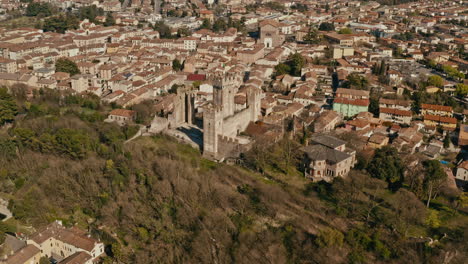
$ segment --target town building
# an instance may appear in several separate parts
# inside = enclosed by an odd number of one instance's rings
[[[259,27],[260,37],[258,43],[264,44],[265,49],[266,48],[270,48],[277,47],[283,44],[285,37],[281,32],[279,23],[273,20],[263,20],[263,21],[259,23]]]
[[[27,240],[27,244],[30,246],[36,247],[39,251],[41,257],[53,258],[60,261],[69,257],[76,253],[80,253],[88,255],[91,260],[96,260],[105,253],[104,250],[104,244],[86,235],[84,231],[75,227],[69,228],[64,227],[60,221],[56,221],[35,233]]]
[[[35,264],[39,263],[41,256],[41,250],[37,247],[33,245],[30,244],[20,249],[12,255],[7,258],[7,259],[3,261],[0,258],[0,263],[5,264]]]
[[[381,98],[379,102],[379,118],[385,122],[389,122],[401,124],[405,124],[409,125],[412,119],[411,105],[410,101],[401,100],[385,99]]]
[[[319,135],[312,138],[310,142],[310,145],[303,148],[304,153],[303,164],[305,177],[315,181],[320,181],[322,180],[330,182],[336,177],[345,177],[356,163],[355,151],[346,149],[346,142],[331,136],[325,135]]]
[[[136,117],[136,112],[132,110],[122,109],[113,109],[109,114],[107,121],[114,122],[118,123],[119,125],[123,125],[127,123],[135,121]]]
[[[457,166],[455,178],[457,178],[455,179],[463,182],[463,183],[467,183],[468,181],[468,161],[463,161]]]
[[[458,140],[458,145],[460,146],[464,146],[468,145],[468,125],[466,124],[461,124],[460,127],[459,135]]]

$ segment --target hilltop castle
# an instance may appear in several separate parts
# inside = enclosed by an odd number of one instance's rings
[[[250,122],[256,122],[261,114],[261,90],[256,88],[249,88],[246,92],[246,97],[247,101],[244,108],[239,109],[235,103],[235,97],[239,91],[239,87],[242,82],[242,76],[228,72],[227,74],[210,76],[210,80],[213,86],[213,100],[202,106],[200,110],[203,114],[203,138],[202,149],[204,157],[214,160],[221,160],[236,153],[242,152],[243,148],[250,142],[238,136],[246,129]],[[169,119],[170,126],[173,128],[179,127],[186,124],[190,125],[194,124],[196,91],[187,88],[183,88],[178,90],[174,103],[174,110]]]

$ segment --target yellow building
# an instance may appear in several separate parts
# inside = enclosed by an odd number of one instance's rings
[[[429,128],[434,128],[438,126],[441,126],[443,130],[448,130],[452,131],[456,129],[457,123],[457,119],[452,117],[448,117],[432,115],[424,115],[424,124]]]
[[[439,116],[452,117],[453,113],[453,111],[452,107],[448,106],[439,105],[425,104],[421,104],[421,114],[424,115],[435,115]]]

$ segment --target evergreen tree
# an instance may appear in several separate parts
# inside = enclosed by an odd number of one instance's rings
[[[403,181],[404,173],[404,166],[402,161],[396,149],[392,147],[386,146],[376,150],[374,156],[368,166],[367,170],[372,177],[384,180],[389,184],[389,188],[393,190],[399,189]]]
[[[379,71],[379,75],[384,76],[385,76],[386,72],[386,66],[387,68],[385,61],[386,60],[382,60],[381,64],[380,65]]]
[[[76,63],[68,59],[64,58],[59,58],[61,59],[58,59],[55,65],[56,69],[56,72],[64,72],[68,73],[72,76],[80,73],[80,71]]]
[[[423,182],[423,186],[425,191],[427,195],[427,202],[426,206],[429,207],[431,201],[436,195],[438,191],[447,178],[447,174],[446,174],[438,160],[427,160],[422,163],[425,169],[425,177]]]
[[[112,14],[113,13],[108,12],[106,15],[106,19],[104,23],[104,26],[114,26],[115,24],[115,20]]]
[[[213,26],[210,20],[208,19],[204,19],[201,26],[201,29],[212,29]]]
[[[11,94],[8,93],[8,89],[5,87],[1,87],[0,90],[0,126],[8,122],[10,122],[14,120],[14,118],[18,111],[18,109],[15,101]]]
[[[177,58],[173,60],[172,65],[173,70],[178,71],[180,71],[182,68],[182,64]]]
[[[333,24],[332,23],[324,22],[320,24],[319,29],[321,31],[335,31],[335,28]]]

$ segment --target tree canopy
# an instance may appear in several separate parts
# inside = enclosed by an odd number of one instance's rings
[[[112,13],[108,12],[106,15],[106,19],[104,23],[104,26],[114,26],[116,22],[115,21],[114,17],[113,17]]]
[[[28,5],[25,12],[26,16],[39,16],[46,17],[50,16],[55,12],[54,8],[51,4],[47,3],[31,2],[33,3],[28,4]]]
[[[275,67],[275,75],[277,76],[281,75],[288,74],[295,76],[301,76],[301,71],[304,66],[306,61],[304,57],[298,53],[297,53],[290,55],[288,59],[285,63],[281,63],[276,66]]]
[[[42,29],[46,32],[50,32],[65,33],[66,30],[71,29],[77,29],[78,27],[79,22],[78,18],[73,15],[60,15],[58,16],[53,16],[46,19],[45,19],[43,24],[42,25]]]
[[[398,189],[401,185],[403,181],[404,173],[404,166],[402,161],[399,155],[397,150],[392,147],[386,146],[376,150],[374,155],[371,161],[368,165],[367,170],[371,176],[379,179],[384,180],[388,183],[390,188],[394,190]]]
[[[324,22],[319,25],[319,30],[322,31],[335,31],[335,26],[331,23],[327,22]]]
[[[443,86],[444,82],[443,78],[437,75],[432,75],[428,78],[427,83],[427,85],[430,86],[434,86],[439,87],[439,88]]]
[[[180,62],[177,58],[173,60],[172,65],[173,70],[178,71],[180,71],[181,70],[183,66],[181,62]]]
[[[8,89],[5,87],[0,87],[0,126],[6,123],[6,122],[10,122],[14,120],[14,118],[18,111],[18,108],[16,103],[12,95],[8,93]]]
[[[337,32],[340,34],[352,34],[353,32],[351,28],[345,27],[346,28],[342,28]]]
[[[352,73],[347,76],[347,80],[345,84],[343,85],[346,87],[362,90],[364,90],[368,88],[369,82],[366,77],[363,76],[357,73]]]
[[[429,207],[431,199],[434,197],[436,192],[446,180],[447,176],[440,163],[438,160],[427,160],[422,163],[425,169],[425,175],[424,179],[423,184],[424,189],[427,194],[427,207]]]
[[[459,83],[459,84],[456,85],[456,95],[460,97],[466,97],[468,94],[468,85]]]
[[[97,16],[103,16],[104,14],[104,12],[102,8],[98,8],[96,5],[92,5],[90,6],[86,6],[80,7],[78,11],[78,15],[81,21],[82,20],[87,19],[92,22],[93,22],[97,21],[95,20]]]
[[[72,76],[80,73],[80,71],[76,63],[68,59],[64,58],[59,58],[56,62],[55,66],[56,68],[56,72],[64,72],[68,73]]]

